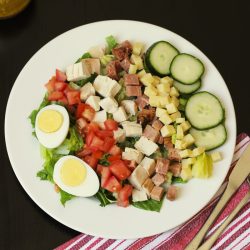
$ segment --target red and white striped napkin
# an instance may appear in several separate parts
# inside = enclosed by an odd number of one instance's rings
[[[165,249],[183,250],[200,229],[208,217],[225,188],[228,180],[226,179],[212,201],[191,219],[182,225],[169,231],[149,237],[129,240],[117,240],[101,238],[83,234],[81,234],[71,240],[56,248],[56,250],[76,250],[80,249],[93,250],[135,250],[142,249],[146,250],[153,249]],[[211,250],[250,249],[250,199],[247,204],[242,209],[215,243]],[[208,233],[207,237],[209,237],[223,222],[234,208],[241,200],[250,189],[250,188],[246,180],[235,194]],[[250,141],[250,137],[245,134],[240,134],[237,139],[233,160],[231,167],[232,169]]]

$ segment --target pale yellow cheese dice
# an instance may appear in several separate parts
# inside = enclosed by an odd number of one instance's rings
[[[148,96],[148,97],[152,96],[156,96],[158,93],[157,89],[154,87],[154,86],[150,85],[146,87],[144,91],[144,94]]]
[[[170,84],[171,87],[173,84],[173,79],[168,76],[161,78],[160,83],[166,83]]]
[[[158,96],[154,96],[153,95],[149,96],[149,104],[153,107],[161,107],[160,102]]]
[[[137,66],[138,70],[143,69],[143,62],[141,57],[137,55],[133,54],[132,53],[130,60],[131,58],[131,62]]]
[[[177,128],[176,139],[181,140],[183,139],[184,135],[184,133],[181,125],[178,125]]]
[[[157,85],[160,83],[160,77],[156,76],[153,76],[154,80],[153,84],[156,86]]]
[[[177,118],[175,122],[178,124],[180,124],[184,122],[185,122],[185,118]]]
[[[170,90],[170,96],[173,96],[178,97],[179,96],[179,92],[178,91],[175,87],[171,87]]]
[[[178,140],[178,138],[175,142],[175,147],[176,149],[180,149],[181,150],[186,149],[187,145],[186,144],[183,140]]]
[[[182,159],[182,167],[185,168],[187,166],[193,165],[196,161],[196,158],[185,158],[187,159]]]
[[[190,166],[189,166],[185,168],[182,168],[180,175],[181,178],[185,181],[186,181],[192,178],[192,171]]]
[[[146,76],[146,71],[144,69],[140,71],[137,73],[138,78],[141,79],[145,74]]]
[[[160,94],[161,93],[163,95],[164,95],[168,94],[169,96],[170,88],[170,84],[168,83],[161,83],[157,85],[157,88]]]
[[[156,110],[156,116],[159,117],[164,114],[167,113],[167,110],[162,108],[157,107]]]
[[[136,74],[137,70],[137,66],[134,64],[130,64],[128,72],[130,74]]]
[[[160,131],[161,131],[161,135],[164,137],[169,137],[171,136],[176,132],[174,126],[172,125],[166,125],[162,127]]]
[[[160,105],[160,107],[164,107],[168,104],[170,103],[170,97],[168,96],[158,96]]]
[[[203,147],[196,147],[198,148],[194,148],[192,151],[192,156],[195,157],[196,157],[202,154],[205,150],[205,148]]]
[[[188,146],[192,145],[195,141],[194,137],[190,134],[188,134],[184,136],[183,141],[187,143],[187,147]]]
[[[178,111],[177,107],[172,103],[170,103],[166,105],[167,112],[170,114],[172,114]]]
[[[133,42],[132,49],[133,50],[132,53],[139,56],[142,52],[143,50],[144,44],[140,42],[135,42],[134,44]]]
[[[170,115],[171,119],[174,121],[176,121],[176,119],[181,117],[181,113],[178,111]]]
[[[172,123],[173,122],[171,118],[167,112],[163,114],[159,117],[159,119],[163,124],[168,125]]]
[[[147,86],[154,83],[154,79],[151,73],[147,73],[141,77],[140,80],[145,86]]]
[[[181,125],[183,129],[184,132],[188,131],[191,127],[190,123],[187,121],[185,121],[181,123]]]
[[[218,152],[213,152],[211,155],[211,157],[213,161],[213,162],[217,162],[221,160],[222,160],[222,156],[220,152],[216,151]]]
[[[191,154],[192,156],[192,151],[190,149],[187,149],[180,151],[179,154],[181,158],[186,158],[190,157]]]
[[[175,96],[172,96],[171,99],[171,103],[173,103],[178,109],[178,107],[180,103],[179,99]]]

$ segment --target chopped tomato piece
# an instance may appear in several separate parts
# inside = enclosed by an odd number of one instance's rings
[[[98,163],[97,168],[96,170],[97,174],[101,175],[102,171],[102,170],[105,166],[99,164]]]
[[[96,168],[98,161],[99,160],[94,157],[90,155],[88,155],[84,157],[84,161],[88,164],[90,165],[88,166],[91,166],[94,170]]]
[[[47,89],[49,93],[55,90],[55,84],[56,78],[54,75],[49,81],[49,82],[45,84],[45,86]]]
[[[85,109],[86,105],[84,103],[80,103],[77,105],[76,114],[75,115],[77,119],[81,118],[82,116],[82,114]]]
[[[117,200],[117,205],[121,207],[128,207],[130,203],[129,204],[129,200],[123,200],[125,201]]]
[[[115,139],[110,137],[106,137],[104,140],[103,149],[104,152],[108,152],[114,144],[115,143]]]
[[[131,185],[128,184],[124,185],[124,186],[118,194],[118,200],[123,201],[128,200],[129,198],[132,194],[133,187]]]
[[[113,137],[113,131],[105,130],[101,130],[97,132],[96,135],[101,138],[104,139],[106,137]]]
[[[67,86],[67,84],[63,82],[56,81],[55,84],[55,90],[63,91]]]
[[[128,178],[130,176],[131,172],[127,167],[123,161],[121,160],[116,161],[112,162],[111,166],[110,164],[110,169],[113,174],[120,180],[124,180]]]
[[[55,92],[51,92],[48,97],[48,100],[51,101],[57,101],[63,98],[64,96],[63,92],[59,91],[53,91]]]
[[[72,105],[77,104],[81,102],[80,97],[80,92],[75,90],[71,91],[70,91],[66,93],[66,94],[68,101],[69,105]]]
[[[99,160],[103,155],[103,152],[99,150],[95,152],[93,152],[92,156]]]
[[[69,87],[71,86],[67,84],[66,88],[64,89],[64,93],[67,94],[69,92],[74,91],[76,90],[71,87]]]
[[[65,82],[67,79],[66,74],[63,72],[57,69],[56,70],[56,80],[59,81]]]
[[[65,96],[63,97],[62,98],[57,101],[61,103],[64,105],[68,105],[68,101],[66,97]]]
[[[99,131],[100,129],[98,124],[94,122],[93,122],[89,123],[89,124],[87,128],[87,132],[91,132],[89,131],[95,132],[95,133]]]
[[[82,150],[77,153],[77,155],[78,157],[83,158],[86,156],[91,154],[93,152],[89,149],[84,149]]]
[[[102,150],[103,148],[104,141],[98,137],[96,136],[94,136],[90,145],[90,146],[88,147],[94,151]]]
[[[104,188],[109,191],[112,192],[118,192],[120,191],[122,187],[119,181],[113,176],[111,176],[108,180]]]
[[[106,130],[111,130],[111,131],[119,129],[118,128],[118,124],[115,120],[109,119],[107,119],[104,123]]]
[[[114,145],[110,148],[109,153],[109,154],[114,155],[120,155],[121,153],[121,149],[116,145]]]
[[[92,141],[95,136],[94,132],[91,131],[87,134],[86,139],[86,145],[89,147],[91,145]]]
[[[108,161],[111,162],[113,162],[121,159],[121,155],[112,155],[108,157]]]
[[[94,118],[95,114],[95,110],[89,106],[87,107],[86,107],[82,114],[83,117],[90,121],[92,121]]]
[[[101,187],[102,187],[104,188],[108,182],[108,181],[111,176],[111,172],[109,168],[110,167],[104,167],[103,165],[101,173]]]

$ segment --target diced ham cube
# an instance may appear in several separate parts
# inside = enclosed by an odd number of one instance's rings
[[[147,179],[146,180],[143,184],[142,186],[143,190],[147,193],[148,196],[150,196],[150,194],[154,186],[154,185],[153,181],[149,178]]]
[[[179,150],[174,148],[168,148],[168,158],[169,160],[178,161],[180,162],[181,161],[181,157],[179,153]],[[166,139],[165,137],[164,140]]]
[[[127,57],[121,61],[120,64],[124,71],[128,72],[130,65],[131,64],[129,58]]]
[[[178,190],[176,186],[172,186],[172,185],[168,187],[166,197],[168,199],[171,201],[175,200],[177,196]]]
[[[162,122],[159,120],[157,119],[153,121],[152,126],[153,128],[159,131],[160,131],[160,130],[163,126]]]
[[[161,174],[157,173],[152,177],[152,182],[157,186],[159,186],[165,182],[165,176]]]
[[[138,106],[141,110],[144,108],[149,104],[149,98],[145,95],[141,95],[143,96],[137,97],[137,99],[135,101]]]
[[[127,167],[131,170],[133,171],[137,166],[137,164],[135,160],[131,160],[128,164]]]
[[[112,54],[120,61],[121,61],[130,55],[132,51],[132,46],[130,42],[129,41],[125,41],[123,42],[114,48],[112,50]]]
[[[106,67],[107,75],[109,77],[115,80],[119,80],[119,78],[118,73],[119,73],[121,69],[119,61],[115,60],[117,61],[112,61],[108,63]]]
[[[160,135],[159,131],[158,131],[151,126],[149,125],[148,124],[144,130],[143,135],[148,138],[148,139],[154,141],[152,142],[157,142],[159,138]]]
[[[182,167],[181,163],[177,162],[173,162],[175,163],[171,163],[169,167],[169,171],[173,173],[173,176],[177,177],[180,176],[181,171]]]
[[[158,201],[160,201],[163,195],[164,191],[165,190],[161,187],[157,186],[155,186],[152,190],[150,194],[150,197],[155,200]]]
[[[159,144],[163,144],[164,140],[164,138],[160,135],[157,143]]]
[[[174,146],[173,145],[171,137],[165,137],[164,140],[164,145],[168,150],[173,149]]]
[[[136,75],[138,74],[125,74],[124,77],[124,84],[127,85],[133,85],[138,86],[140,85],[138,76]]]
[[[145,125],[149,123],[154,119],[155,115],[155,109],[153,108],[149,108],[151,109],[142,109],[142,110],[138,112],[138,118],[139,122],[143,125]]]
[[[128,97],[133,96],[141,96],[142,94],[141,87],[139,86],[126,86],[126,94]]]
[[[168,171],[170,162],[168,159],[160,158],[161,159],[157,159],[156,166],[156,172],[163,175],[166,175]]]

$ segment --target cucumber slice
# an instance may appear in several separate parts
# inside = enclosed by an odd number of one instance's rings
[[[181,83],[177,81],[174,81],[173,85],[178,89],[180,93],[185,94],[190,94],[198,90],[199,88],[200,90],[201,84],[201,80],[199,80],[194,83],[190,85],[188,85]]]
[[[196,93],[189,98],[185,108],[185,113],[186,117],[189,121],[193,127],[200,130],[207,129],[214,127],[221,123],[224,119],[224,110],[218,98],[216,97],[212,94],[204,91],[205,92],[200,92]]]
[[[224,125],[221,124],[213,128],[206,130],[198,130],[194,128],[191,128],[189,133],[194,137],[195,141],[195,145],[198,147],[205,147],[205,149],[206,151],[214,149],[224,144],[227,138],[227,133],[225,128]]]
[[[173,59],[173,60],[170,66],[171,75],[172,75],[174,79],[184,84],[193,84],[200,79],[204,72],[204,66],[202,62],[197,58],[193,56],[188,54],[183,53],[178,55]]]
[[[179,54],[179,51],[173,46],[169,43],[165,41],[159,41],[150,46],[146,53],[145,60],[147,66],[150,71],[155,74],[159,76],[164,76],[170,74],[170,65],[174,57]]]

